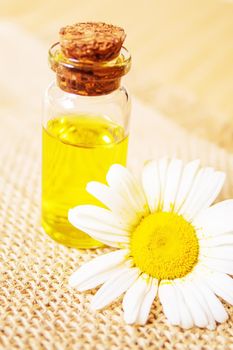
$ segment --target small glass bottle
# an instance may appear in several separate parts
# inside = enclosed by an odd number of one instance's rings
[[[62,43],[55,43],[49,51],[49,60],[51,68],[56,74],[56,81],[51,83],[46,92],[45,97],[43,125],[42,179],[42,225],[47,234],[57,241],[68,246],[80,248],[87,248],[101,246],[100,242],[94,240],[85,233],[74,228],[68,221],[67,217],[69,209],[78,205],[87,204],[102,205],[98,201],[86,192],[86,186],[89,181],[96,181],[105,182],[106,174],[110,166],[115,163],[126,164],[128,140],[130,109],[130,102],[129,95],[125,87],[121,86],[121,78],[130,70],[131,60],[129,52],[122,46],[117,56],[108,60],[100,59],[96,60],[68,57],[67,51],[63,50]]]

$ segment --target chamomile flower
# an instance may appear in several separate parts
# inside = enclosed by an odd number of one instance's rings
[[[224,173],[217,171],[210,167],[200,168],[199,161],[193,161],[185,165],[180,159],[164,159],[148,162],[142,171],[142,183],[140,184],[126,168],[116,164],[111,167],[107,175],[107,185],[97,182],[90,182],[87,186],[87,191],[103,203],[108,209],[92,205],[81,205],[69,210],[69,221],[77,228],[87,233],[92,237],[118,250],[97,257],[74,272],[70,279],[70,284],[81,292],[102,285],[92,300],[92,309],[101,309],[124,293],[123,302],[124,318],[126,323],[146,324],[153,301],[158,296],[168,321],[172,324],[187,328],[195,326],[214,329],[217,322],[222,323],[229,317],[219,297],[233,305],[233,279],[228,275],[233,275],[233,200],[227,200],[210,206],[216,198],[222,187],[225,177]]]

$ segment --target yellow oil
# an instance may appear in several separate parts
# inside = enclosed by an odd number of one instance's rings
[[[105,182],[106,174],[110,166],[114,163],[119,163],[125,165],[128,141],[128,139],[123,128],[109,120],[108,118],[89,115],[64,115],[53,119],[48,122],[46,128],[43,128],[42,180],[42,225],[45,231],[55,240],[65,245],[80,248],[100,247],[101,243],[94,240],[83,232],[75,228],[69,223],[67,218],[68,210],[75,206],[83,204],[93,204],[100,205],[102,204],[86,192],[85,188],[87,183],[92,180]]]

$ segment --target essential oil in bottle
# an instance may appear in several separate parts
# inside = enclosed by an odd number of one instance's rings
[[[49,52],[49,61],[52,69],[56,74],[56,81],[49,86],[45,98],[45,113],[43,123],[42,179],[42,225],[47,234],[55,240],[67,246],[79,248],[89,248],[103,245],[71,225],[68,220],[68,213],[69,209],[79,205],[88,204],[103,205],[96,199],[86,192],[86,184],[91,181],[105,182],[107,172],[112,164],[117,163],[126,165],[128,139],[128,128],[130,113],[130,101],[128,92],[120,83],[122,77],[129,71],[131,62],[130,54],[122,45],[125,38],[125,34],[122,28],[102,23],[87,22],[65,27],[60,30],[60,42],[52,46]]]
[[[82,115],[69,115],[57,117],[51,120],[47,123],[47,128],[43,128],[43,170],[42,174],[43,190],[42,216],[43,220],[43,227],[50,236],[56,240],[70,246],[75,246],[78,238],[78,245],[86,247],[94,245],[93,240],[87,235],[73,227],[67,220],[67,213],[69,209],[75,206],[83,204],[92,204],[101,205],[85,189],[88,182],[94,180],[104,182],[106,173],[113,162],[122,164],[126,164],[126,156],[128,139],[123,128],[105,117],[101,117]]]

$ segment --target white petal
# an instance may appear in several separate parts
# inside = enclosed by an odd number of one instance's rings
[[[215,173],[213,168],[209,167],[205,167],[207,168],[200,168],[197,173],[193,181],[193,183],[187,196],[185,202],[184,202],[180,211],[180,215],[186,212],[188,215],[188,209],[190,212],[190,207],[195,203],[198,197],[200,198],[201,195],[203,195],[204,188],[210,180],[211,180]]]
[[[213,236],[204,237],[200,234],[199,240],[200,246],[204,248],[213,247],[220,247],[229,246],[233,246],[233,232],[226,234],[221,234]]]
[[[220,297],[232,305],[233,305],[233,279],[229,276],[223,273],[219,273],[215,272],[211,274],[210,274],[206,280],[206,282],[213,292]]]
[[[128,169],[119,164],[113,164],[107,174],[106,178],[108,183],[110,187],[114,192],[120,194],[128,202],[129,202],[134,211],[141,214],[141,217],[149,212],[145,195],[143,191],[139,182],[133,176]]]
[[[176,292],[176,297],[179,310],[180,319],[180,323],[179,325],[183,328],[187,329],[193,327],[194,325],[194,321],[190,312],[188,308],[182,293],[180,291],[175,282],[173,281],[172,283],[175,288]]]
[[[76,287],[79,291],[85,290],[85,285],[91,280],[98,275],[100,275],[103,277],[100,277],[101,282],[98,282],[94,285],[92,285],[92,288],[96,286],[100,283],[104,282],[103,278],[106,278],[102,276],[105,275],[107,280],[109,272],[117,267],[119,267],[122,263],[128,259],[129,250],[116,250],[118,251],[111,252],[97,257],[88,262],[83,265],[76,271],[72,274],[69,281],[69,285],[72,287]]]
[[[137,319],[137,317],[143,298],[146,293],[148,289],[149,279],[147,275],[144,274],[138,277],[138,278],[133,284],[126,292],[123,301],[124,319],[126,323],[131,324],[135,323]]]
[[[195,325],[202,328],[207,327],[208,323],[208,319],[206,314],[202,307],[193,290],[194,288],[193,284],[189,282],[183,282],[175,281],[176,285],[179,289],[181,294],[183,295],[185,303],[190,313]]]
[[[114,276],[122,267],[117,266],[117,267],[111,269],[95,275],[90,277],[78,287],[78,289],[80,292],[88,290],[96,287],[103,283]]]
[[[137,213],[131,205],[131,203],[114,191],[107,185],[94,181],[88,183],[86,188],[87,192],[88,192],[99,200],[115,214],[113,215],[117,215],[119,220],[129,225],[134,225],[141,219],[141,215]]]
[[[191,204],[190,205],[190,211],[191,211],[190,215],[192,219],[200,213],[204,208],[208,208],[214,201],[217,197],[222,188],[223,185],[225,180],[225,174],[221,172],[215,172],[215,173],[210,181],[209,179],[208,185],[206,182],[206,186],[203,189],[204,193],[202,195],[200,191],[200,193],[198,198]]]
[[[149,286],[149,288],[143,300],[138,314],[137,323],[143,325],[146,323],[149,316],[149,311],[150,313],[151,306],[156,296],[158,288],[158,282],[156,279],[152,278],[151,277],[151,282]]]
[[[116,232],[116,234],[127,235],[131,228],[130,226],[123,222],[120,222],[118,218],[109,210],[98,206],[92,205],[80,205],[69,210],[74,214],[70,217],[74,222],[73,226],[78,225],[79,220],[84,226],[88,220],[88,223],[91,228],[96,228],[102,231],[111,230]],[[78,219],[76,224],[75,219]]]
[[[159,205],[161,208],[159,209],[163,209],[164,199],[166,185],[167,179],[168,161],[168,160],[166,157],[161,159],[158,162],[158,168],[160,183],[160,194]]]
[[[91,307],[96,310],[104,307],[120,296],[123,293],[132,285],[137,278],[139,274],[139,270],[136,268],[124,268],[120,270],[119,269],[118,273],[114,274],[114,276],[104,283],[104,284],[98,291],[95,295],[92,300]]]
[[[228,317],[228,315],[224,307],[220,301],[206,284],[205,282],[199,281],[197,285],[197,287],[201,292],[205,300],[205,301],[209,308],[214,318],[217,322],[221,323],[226,321]]]
[[[183,162],[180,160],[176,159],[172,159],[169,164],[168,166],[167,173],[167,178],[165,190],[164,194],[164,198],[163,211],[170,211],[174,209],[174,205],[176,197],[180,182],[183,168]]]
[[[142,274],[137,280],[127,291],[125,295],[123,300],[124,318],[125,322],[129,324],[137,323],[138,324],[145,324],[148,318],[151,306],[156,295],[158,282],[153,280],[153,279],[145,274]]]
[[[181,321],[178,305],[177,295],[176,292],[175,288],[172,284],[171,281],[165,280],[160,282],[158,291],[158,295],[163,308],[164,313],[168,320],[170,324],[175,325],[180,325]]]
[[[200,255],[203,257],[213,258],[227,260],[231,260],[233,266],[233,245],[231,246],[225,246],[211,247],[205,248],[207,247],[201,247],[200,251]]]
[[[192,282],[192,292],[195,296],[200,306],[203,310],[204,311],[207,318],[208,323],[207,326],[208,329],[213,330],[217,327],[216,326],[215,318],[209,305],[206,301],[205,298],[205,296],[202,291],[199,287],[199,284],[197,284],[196,277]]]
[[[194,226],[200,229],[197,232],[200,237],[204,237],[213,236],[221,234],[228,233],[233,231],[233,200],[227,200],[217,203],[201,212],[195,219],[193,222]]]
[[[214,171],[212,168],[203,168],[198,171],[196,176],[192,187],[184,203],[179,210],[179,214],[183,215],[185,217],[189,220],[191,220],[202,210],[208,207],[214,201],[221,189],[225,178],[225,174],[223,173]]]
[[[114,278],[115,274],[119,272],[122,268],[127,267],[131,267],[133,266],[133,262],[132,258],[126,258],[126,260],[119,264],[115,267],[113,267],[109,270],[103,271],[102,273],[98,273],[95,275],[91,276],[85,281],[80,285],[82,286],[78,288],[79,291],[83,291],[94,288],[99,285],[102,284],[111,278]]]
[[[127,246],[129,242],[129,230],[125,229],[123,224],[119,222],[109,210],[101,208],[96,206],[88,205],[82,205],[69,210],[68,215],[68,219],[71,224],[77,228],[85,232],[95,239],[114,247],[118,247]]]
[[[145,164],[145,165],[143,169],[142,176],[142,182],[144,191],[146,196],[150,211],[154,213],[157,209],[159,204],[160,196],[160,181],[158,167],[158,162],[156,161],[150,161]]]
[[[226,273],[232,275],[233,275],[233,264],[232,260],[226,260],[214,258],[206,258],[208,257],[202,258],[200,256],[200,259],[202,259],[202,263],[207,267],[213,270],[220,272]]]
[[[195,160],[186,164],[184,167],[182,175],[180,182],[180,185],[177,194],[175,202],[175,207],[173,211],[178,212],[181,207],[184,203],[186,199],[193,184],[196,175],[200,164],[200,160]]]

